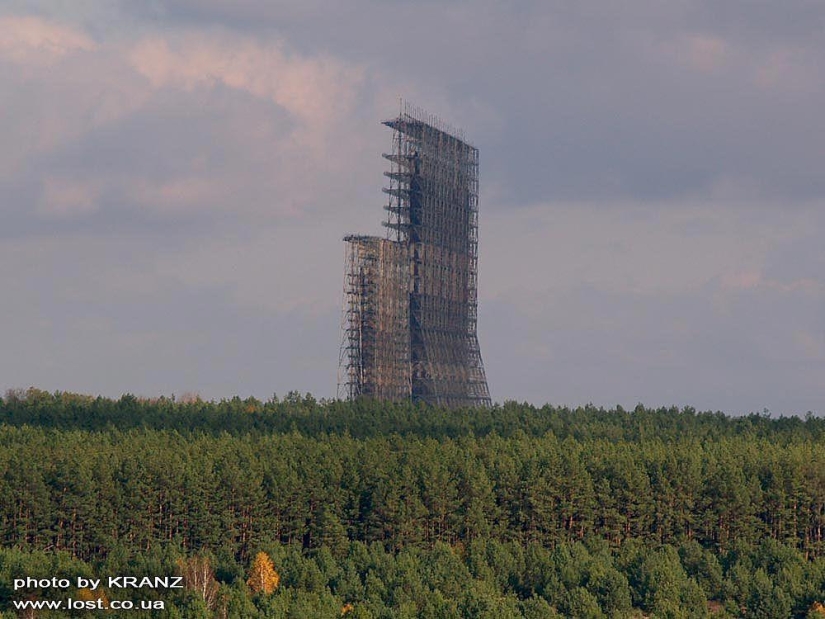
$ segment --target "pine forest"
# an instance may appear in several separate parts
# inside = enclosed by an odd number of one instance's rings
[[[22,599],[11,583],[22,575],[38,578],[181,577],[182,588],[131,590],[132,599],[163,600],[163,610],[123,612],[122,616],[165,618],[552,618],[825,617],[825,418],[773,417],[766,413],[739,417],[687,409],[537,407],[511,402],[485,409],[447,410],[409,404],[321,401],[294,393],[264,402],[252,398],[207,402],[194,397],[143,399],[128,395],[115,399],[31,390],[9,392],[0,401],[0,615],[13,618],[12,601]],[[119,593],[102,587],[97,590],[26,588],[29,599],[110,599]],[[41,610],[22,616],[55,617],[82,616],[82,611]]]

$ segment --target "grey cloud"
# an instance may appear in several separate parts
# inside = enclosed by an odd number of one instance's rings
[[[465,128],[481,148],[484,177],[521,204],[551,199],[607,199],[615,196],[649,201],[712,195],[719,185],[745,185],[753,198],[803,201],[825,197],[825,184],[816,164],[823,153],[824,134],[818,127],[819,111],[825,101],[825,85],[816,68],[825,60],[823,34],[814,25],[825,20],[825,7],[802,1],[778,6],[773,3],[653,3],[640,0],[629,4],[507,5],[491,1],[476,3],[360,3],[330,6],[326,4],[190,2],[184,0],[164,4],[123,3],[121,11],[152,29],[175,23],[186,27],[230,28],[266,39],[282,37],[303,52],[320,50],[370,65],[375,76],[391,81],[404,94],[405,83],[428,99],[453,102],[441,113]],[[774,85],[756,82],[773,79]]]
[[[98,239],[94,236],[61,242],[41,240],[0,245],[3,260],[0,275],[4,290],[3,314],[13,318],[13,328],[4,322],[0,374],[3,388],[30,386],[117,396],[125,391],[149,396],[193,391],[208,399],[252,394],[262,398],[295,389],[333,396],[338,347],[338,308],[327,306],[315,313],[302,306],[283,312],[236,302],[231,283],[192,286],[164,272],[165,259],[146,251],[146,241],[134,237]],[[297,292],[284,288],[277,293],[290,297]]]
[[[818,388],[825,368],[825,330],[820,325],[824,300],[800,293],[790,296],[753,291],[725,293],[709,289],[701,295],[653,295],[607,292],[585,286],[560,290],[559,306],[539,316],[522,313],[501,301],[488,301],[482,314],[482,344],[490,377],[508,376],[506,384],[490,382],[498,398],[539,401],[547,397],[556,404],[577,405],[588,401],[605,407],[617,404],[632,408],[636,404],[690,406],[739,414],[769,409],[775,414],[798,414],[823,410],[825,402]],[[530,363],[519,363],[515,375],[506,368],[516,359],[531,359]]]
[[[732,35],[763,44],[767,41],[797,40],[801,38],[821,40],[825,19],[822,5],[814,0],[792,0],[788,2],[776,3],[769,0],[736,0],[722,3],[712,2],[684,2],[686,22],[704,30]]]
[[[207,83],[191,88],[153,88],[121,58],[103,62],[99,56],[125,51],[114,46],[95,56],[70,57],[27,78],[7,66],[0,77],[11,113],[0,120],[0,133],[6,138],[0,155],[13,175],[1,180],[7,200],[2,204],[6,223],[0,235],[13,235],[80,231],[156,233],[164,236],[172,230],[188,229],[190,233],[253,223],[271,223],[324,209],[335,199],[351,203],[367,203],[375,195],[367,178],[380,188],[380,169],[364,161],[365,139],[341,139],[342,129],[334,127],[323,137],[339,145],[335,152],[312,150],[300,144],[298,121],[273,101],[221,83]],[[52,194],[92,193],[85,205],[61,204],[54,208],[48,204],[49,186],[56,185]],[[381,135],[375,119],[355,119],[345,128],[361,136]],[[113,98],[115,110],[109,104],[102,119],[100,110]]]
[[[821,128],[824,7],[802,0],[786,3],[634,2],[626,3],[377,2],[329,3],[183,1],[66,4],[10,2],[3,10],[74,26],[95,40],[99,50],[67,55],[53,64],[34,67],[0,63],[0,184],[3,225],[0,229],[0,285],[4,291],[0,388],[30,386],[111,394],[198,391],[207,398],[251,393],[259,397],[291,389],[334,395],[344,233],[380,232],[382,171],[390,134],[377,121],[394,113],[397,95],[407,95],[467,131],[482,155],[480,336],[494,398],[577,404],[674,404],[736,411],[821,412],[825,307],[821,244],[825,131]],[[245,45],[251,59],[282,48],[284,62],[309,63],[332,85],[309,99],[278,98],[279,74],[272,66],[262,87],[242,65],[220,64]],[[137,42],[169,41],[169,53],[140,73],[128,57]],[[315,133],[306,131],[308,108],[317,103]],[[207,59],[188,65],[193,49]]]
[[[825,59],[822,30],[825,8],[816,3],[691,2],[662,4],[640,0],[619,5],[597,3],[508,5],[495,2],[465,3],[363,3],[327,6],[249,1],[230,5],[220,2],[188,2],[184,0],[140,12],[145,17],[193,24],[218,24],[286,36],[301,47],[326,49],[370,64],[387,76],[418,83],[432,98],[453,100],[456,114],[482,149],[485,177],[522,203],[551,199],[628,197],[645,201],[710,195],[719,183],[747,184],[758,198],[800,201],[825,197],[825,187],[815,163],[822,153],[823,134],[815,128],[825,92],[817,69]],[[465,117],[479,99],[498,123]],[[801,93],[781,82],[793,69],[800,71]],[[777,71],[775,86],[756,85],[760,71]],[[770,70],[771,52],[787,63]],[[710,66],[712,53],[719,53],[718,67]],[[697,37],[699,48],[691,51],[691,37]],[[706,63],[705,70],[690,63]]]

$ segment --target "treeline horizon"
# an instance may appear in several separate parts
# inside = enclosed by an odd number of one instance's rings
[[[692,407],[663,406],[652,408],[639,404],[630,411],[619,405],[609,409],[591,404],[574,407],[548,404],[538,406],[524,402],[506,401],[487,408],[467,408],[447,409],[409,402],[379,402],[369,399],[351,401],[320,399],[294,391],[281,398],[276,395],[265,401],[252,397],[203,401],[198,395],[143,397],[127,394],[114,398],[58,391],[50,392],[32,387],[26,390],[10,388],[0,400],[0,424],[17,426],[30,425],[61,429],[100,430],[110,428],[150,428],[191,432],[245,434],[295,431],[310,435],[345,434],[358,438],[395,434],[434,437],[482,436],[493,433],[506,437],[516,432],[537,436],[550,432],[560,437],[601,438],[612,440],[639,440],[646,437],[675,438],[689,430],[695,437],[746,435],[786,439],[790,437],[818,439],[825,438],[825,417],[808,412],[803,416],[795,415],[774,417],[768,412],[732,415],[719,411],[698,411]]]

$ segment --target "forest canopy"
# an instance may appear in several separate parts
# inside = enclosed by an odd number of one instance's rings
[[[0,405],[0,610],[8,609],[16,593],[4,584],[21,575],[122,574],[158,576],[187,573],[200,584],[166,594],[167,609],[147,617],[635,617],[816,617],[825,596],[825,423],[817,417],[773,419],[764,414],[737,418],[685,409],[535,407],[511,402],[490,409],[450,411],[407,404],[325,401],[295,394],[266,402],[239,398],[218,402],[125,396],[117,400],[33,390],[8,393]]]

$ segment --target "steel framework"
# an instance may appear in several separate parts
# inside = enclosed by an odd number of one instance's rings
[[[339,396],[352,397],[366,395],[384,400],[410,399],[442,406],[489,406],[491,402],[477,336],[478,150],[464,140],[464,136],[435,117],[405,103],[397,117],[383,123],[393,130],[392,153],[383,155],[389,162],[387,197],[387,238],[349,236],[345,281],[344,335],[340,358]],[[380,329],[363,327],[364,320],[375,314],[383,316]],[[364,345],[364,333],[375,334],[375,344]],[[370,273],[386,272],[375,280]],[[381,263],[380,270],[367,265]],[[381,361],[393,355],[393,362]]]
[[[346,244],[345,268],[345,327],[339,362],[339,397],[355,398],[361,396],[393,401],[408,398],[411,392],[410,374],[409,301],[408,287],[409,277],[409,262],[405,245],[378,237],[355,235],[345,237]]]

